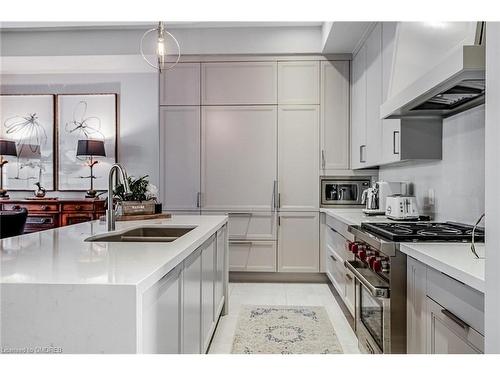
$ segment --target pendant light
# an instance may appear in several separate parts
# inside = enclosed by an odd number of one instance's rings
[[[160,72],[171,69],[179,62],[181,56],[179,43],[173,35],[165,29],[164,24],[161,20],[158,24],[158,27],[147,30],[143,35],[140,42],[140,52],[144,60],[151,66],[156,69]],[[146,36],[153,32],[157,32],[157,43],[156,50],[157,60],[156,64],[152,63],[145,55],[143,49],[143,43]],[[167,53],[166,43],[165,38],[166,36],[170,37],[175,43],[178,51],[176,61],[170,65],[165,66],[165,61]]]

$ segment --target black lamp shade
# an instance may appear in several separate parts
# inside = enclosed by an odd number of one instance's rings
[[[104,142],[99,140],[78,140],[77,152],[76,155],[79,156],[106,156]]]
[[[15,142],[13,141],[6,140],[0,139],[0,155],[5,156],[17,156],[17,151]]]

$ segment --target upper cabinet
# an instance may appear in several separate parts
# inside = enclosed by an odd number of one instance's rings
[[[273,104],[277,103],[277,62],[222,62],[218,63],[202,63],[201,105],[232,105],[243,104],[248,105]]]
[[[366,41],[366,166],[373,166],[378,165],[381,157],[382,123],[380,119],[380,106],[382,102],[382,24],[379,22]]]
[[[278,62],[278,104],[320,104],[320,65],[319,61],[288,61],[284,62]]]
[[[322,174],[329,174],[329,170],[342,170],[349,169],[349,88],[350,76],[349,61],[321,61],[321,122],[320,131],[321,145],[320,166]]]
[[[366,45],[363,45],[353,59],[352,64],[352,71],[351,82],[352,88],[351,93],[352,97],[351,118],[351,165],[352,169],[366,168]]]
[[[200,105],[200,63],[180,63],[173,68],[173,69],[162,72],[160,76],[160,105]]]
[[[381,120],[380,113],[380,107],[387,98],[390,91],[394,51],[394,41],[397,30],[397,22],[377,23],[354,58],[352,65],[352,84],[351,164],[352,169],[360,169],[408,160],[421,159],[441,159],[442,141],[442,127],[439,122],[428,118],[416,120],[399,119]]]

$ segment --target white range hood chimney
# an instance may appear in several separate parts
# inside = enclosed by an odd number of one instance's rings
[[[484,103],[485,97],[485,30],[483,22],[402,22],[398,24],[388,98],[380,108],[381,118],[432,117],[447,117]]]

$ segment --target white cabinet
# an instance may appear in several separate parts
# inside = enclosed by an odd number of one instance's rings
[[[161,187],[162,199],[165,210],[199,210],[200,176],[200,108],[195,106],[170,106],[160,108],[160,155]]]
[[[484,337],[452,313],[427,296],[427,308],[428,312],[427,331],[427,340],[428,354],[479,354],[484,352]]]
[[[143,294],[142,299],[143,310],[142,313],[142,352],[148,354],[180,354],[181,350],[180,346],[181,340],[181,314],[182,310],[181,299],[181,287],[180,276],[183,265],[180,265],[166,275]]]
[[[351,168],[357,169],[366,167],[366,73],[365,69],[366,65],[366,45],[365,43],[354,57],[352,63],[352,83],[351,98],[352,102],[351,111]]]
[[[409,354],[456,354],[479,353],[484,352],[484,294],[408,256],[407,261],[407,350]]]
[[[229,271],[260,272],[276,272],[276,241],[261,241],[239,240],[231,240],[229,243]]]
[[[279,187],[279,206],[281,211],[311,211],[318,210],[319,204],[319,106],[295,105],[293,106],[280,106],[278,110],[278,165]]]
[[[320,96],[319,84],[320,72],[320,66],[318,61],[287,61],[285,62],[278,62],[278,104],[319,104]]]
[[[201,248],[192,253],[184,262],[183,279],[183,317],[182,321],[183,325],[183,349],[182,353],[187,354],[199,354],[202,352],[201,347],[202,337],[201,316],[202,312],[201,305],[201,289],[202,267]]]
[[[270,106],[215,106],[203,108],[202,121],[202,206],[204,210],[218,210],[244,212],[272,210],[276,176],[277,133],[276,128],[276,107]]]
[[[319,272],[319,212],[279,212],[279,219],[278,242],[278,272]]]
[[[180,63],[172,69],[163,71],[160,76],[160,105],[200,105],[200,63]]]
[[[214,305],[215,299],[215,287],[216,273],[215,269],[216,265],[216,244],[215,235],[203,245],[201,257],[202,257],[202,291],[201,318],[202,340],[202,352],[206,352],[208,348],[212,335],[215,329],[215,309]]]
[[[426,353],[426,329],[426,281],[427,267],[421,263],[410,257],[407,257],[407,354],[421,354]]]
[[[366,166],[377,166],[381,158],[382,122],[380,118],[380,106],[382,103],[382,28],[381,23],[377,23],[377,25],[368,38],[366,42]]]
[[[214,302],[215,320],[219,315],[224,303],[227,303],[229,301],[225,301],[224,295],[225,293],[224,289],[226,273],[226,265],[227,261],[226,257],[227,235],[227,226],[225,226],[217,232],[216,245],[216,263],[215,274],[214,298]]]
[[[245,105],[273,104],[277,103],[277,62],[215,62],[213,63],[202,63],[202,72],[201,99],[202,105],[206,105],[247,104]]]
[[[349,131],[349,93],[350,77],[349,61],[321,61],[321,130],[320,134],[321,142],[321,173],[328,174],[327,170],[349,169],[350,140]]]

